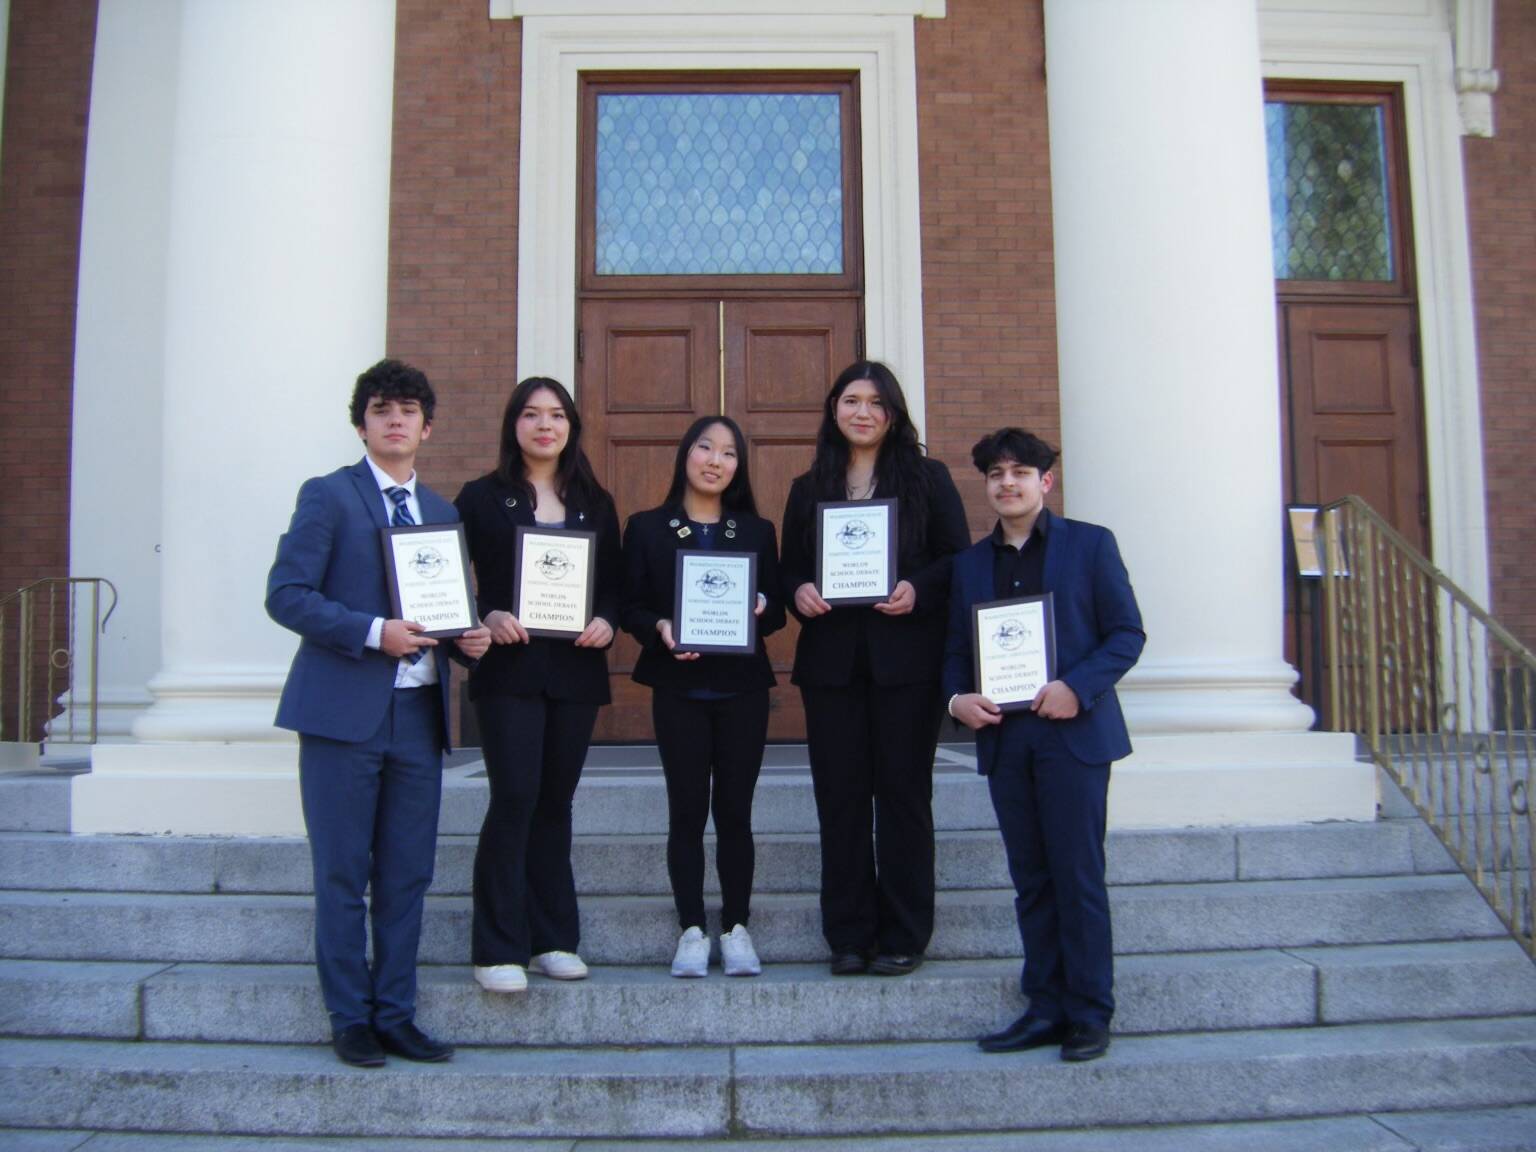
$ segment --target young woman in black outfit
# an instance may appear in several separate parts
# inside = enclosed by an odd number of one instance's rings
[[[737,425],[726,417],[704,417],[690,427],[679,444],[670,488],[662,506],[630,517],[625,534],[626,577],[621,625],[644,645],[632,677],[653,689],[653,720],[667,787],[669,809],[668,868],[682,932],[671,968],[675,977],[703,977],[707,971],[711,945],[705,931],[703,834],[712,808],[717,839],[716,864],[722,892],[720,959],[727,976],[758,975],[761,966],[747,928],[754,864],[751,807],[766,740],[769,689],[775,682],[762,640],[785,625],[774,525],[757,515],[749,478],[746,442]],[[677,553],[683,548],[755,553],[757,560],[757,646],[751,655],[676,653],[672,621]]]
[[[579,955],[578,909],[571,863],[571,807],[599,707],[610,699],[604,650],[611,645],[620,607],[622,560],[615,504],[598,483],[580,444],[581,421],[567,390],[553,379],[532,377],[517,385],[505,409],[497,470],[466,484],[455,501],[465,528],[476,579],[478,613],[492,632],[493,646],[470,673],[469,693],[476,710],[490,785],[490,802],[480,834],[473,874],[472,960],[476,980],[489,991],[516,992],[526,989],[525,967],[557,979],[581,979],[588,973]],[[512,613],[516,529],[536,525],[596,532],[593,618],[576,640],[531,637]]]
[[[812,468],[793,482],[784,514],[782,572],[790,609],[801,622],[792,679],[802,692],[821,840],[823,929],[834,975],[909,973],[920,964],[932,931],[934,906],[934,848],[931,800],[933,759],[941,717],[938,684],[943,651],[951,557],[970,543],[964,509],[945,465],[924,455],[895,374],[878,362],[860,361],[837,378],[826,400]],[[817,592],[815,566],[816,503],[877,498],[898,500],[898,579],[888,600],[871,606],[829,606]]]

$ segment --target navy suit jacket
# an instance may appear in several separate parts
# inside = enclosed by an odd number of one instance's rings
[[[391,700],[399,660],[364,644],[374,618],[392,618],[380,532],[389,524],[379,487],[366,460],[303,483],[288,531],[280,538],[267,586],[266,608],[273,620],[300,635],[301,640],[280,699],[275,725],[304,734],[351,742],[366,740],[379,729]],[[455,523],[459,517],[453,506],[418,481],[416,495],[424,523]],[[448,747],[447,725],[451,642],[444,641],[434,649],[443,706],[443,746]]]
[[[1081,704],[1078,716],[1066,721],[1046,721],[1029,714],[1010,714],[1001,725],[988,725],[977,732],[978,770],[989,775],[998,754],[1002,728],[1021,723],[1057,724],[1069,751],[1084,763],[1106,763],[1126,757],[1132,749],[1114,686],[1138,660],[1145,642],[1142,619],[1112,532],[1098,525],[1062,518],[1043,508],[1040,515],[1048,518],[1041,590],[1053,593],[1057,665],[1056,676],[1073,690]],[[994,555],[990,534],[954,558],[943,682],[944,698],[974,691],[971,607],[997,599],[994,586]]]

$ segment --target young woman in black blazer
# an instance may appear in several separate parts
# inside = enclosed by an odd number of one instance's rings
[[[735,422],[722,416],[697,419],[679,442],[671,485],[663,505],[630,517],[624,539],[626,570],[622,626],[644,646],[632,677],[653,689],[653,720],[667,787],[669,809],[668,868],[682,932],[671,968],[675,977],[705,976],[711,948],[705,929],[703,834],[712,807],[717,840],[716,864],[722,892],[720,959],[727,976],[758,975],[761,967],[747,927],[754,864],[751,807],[766,740],[769,689],[775,681],[762,640],[785,625],[774,525],[757,515],[749,478],[746,442]],[[757,558],[757,649],[750,655],[676,653],[672,621],[677,553],[684,548],[754,553]]]
[[[604,650],[611,645],[620,608],[622,557],[614,502],[598,483],[580,444],[581,420],[567,391],[553,379],[532,377],[517,385],[504,412],[497,470],[466,484],[455,501],[465,528],[476,579],[478,612],[492,634],[493,646],[470,673],[469,694],[476,710],[490,785],[490,800],[479,838],[473,874],[472,960],[476,980],[489,991],[514,992],[526,989],[525,967],[556,979],[581,979],[588,971],[579,956],[578,908],[571,864],[571,807],[599,707],[611,700]],[[596,532],[593,619],[575,640],[530,637],[513,613],[516,528],[539,525]]]
[[[782,570],[789,608],[802,623],[792,677],[802,694],[821,837],[823,929],[834,975],[909,973],[920,964],[932,931],[935,881],[931,799],[933,759],[941,717],[937,690],[943,651],[951,557],[970,543],[964,509],[945,465],[924,455],[896,376],[879,362],[860,361],[841,373],[826,399],[812,468],[792,483],[784,518]],[[888,600],[871,606],[831,606],[818,594],[814,561],[817,502],[876,499],[898,500],[898,579]]]

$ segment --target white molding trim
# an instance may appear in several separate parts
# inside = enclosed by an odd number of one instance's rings
[[[835,15],[880,16],[890,15],[940,19],[946,15],[946,0],[489,0],[490,19],[561,16],[650,16],[673,15],[716,16],[816,16]]]
[[[906,15],[778,16],[719,15],[714,4],[709,14],[608,17],[525,16],[523,31],[518,293],[518,377],[547,374],[574,387],[577,271],[579,74],[585,71],[818,69],[857,73],[860,81],[866,354],[889,363],[901,378],[920,435],[925,428],[925,409],[915,48],[911,4]],[[517,8],[547,7],[518,0]]]
[[[1454,63],[1448,0],[1260,0],[1262,62],[1265,78],[1387,82],[1402,84],[1413,241],[1417,266],[1425,435],[1430,506],[1431,553],[1435,563],[1481,604],[1489,604],[1489,573],[1480,391],[1458,97],[1452,82]]]
[[[1455,0],[1454,42],[1455,46],[1455,83],[1465,135],[1492,137],[1494,132],[1492,96],[1500,86],[1500,75],[1494,67],[1494,0]]]

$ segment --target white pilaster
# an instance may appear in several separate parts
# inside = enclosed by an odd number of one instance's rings
[[[263,609],[265,575],[302,478],[354,461],[361,452],[345,411],[353,378],[384,352],[395,4],[381,0],[269,0],[261,4],[181,0],[169,177],[169,229],[165,268],[161,455],[161,665],[149,685],[155,702],[133,725],[139,744],[98,747],[91,774],[77,778],[73,820],[79,830],[293,831],[295,744],[271,726],[275,703],[296,640],[268,620]],[[152,467],[153,456],[138,455],[138,468]]]
[[[145,686],[160,666],[160,551],[162,507],[160,460],[162,452],[162,395],[165,282],[170,213],[169,197],[181,0],[101,0],[97,17],[82,216],[71,437],[70,575],[106,577],[119,594],[100,640],[99,680],[96,696],[98,732],[104,742],[126,739],[136,716],[152,701]],[[50,735],[88,732],[89,685],[81,682],[69,698],[70,713],[50,726]]]
[[[10,0],[0,0],[0,126],[3,126],[4,94],[5,88]],[[0,134],[0,154],[3,154],[3,134]]]
[[[1289,761],[1316,763],[1320,741],[1342,750],[1338,738],[1306,735],[1312,713],[1288,693],[1296,675],[1282,656],[1282,508],[1278,379],[1258,29],[1254,0],[1046,0],[1046,36],[1064,466],[1068,512],[1115,529],[1140,599],[1149,639],[1143,659],[1121,690],[1138,752],[1119,769],[1118,792],[1128,794],[1154,769],[1177,794],[1208,801],[1224,822],[1272,821],[1274,806],[1308,812],[1304,818],[1370,818],[1375,786],[1369,770],[1339,757],[1334,792],[1322,805],[1287,802],[1234,769],[1242,756],[1211,751],[1234,734],[1270,733],[1261,758],[1266,772],[1284,777]],[[1297,774],[1295,787],[1277,779],[1277,789],[1316,788],[1315,774]]]

